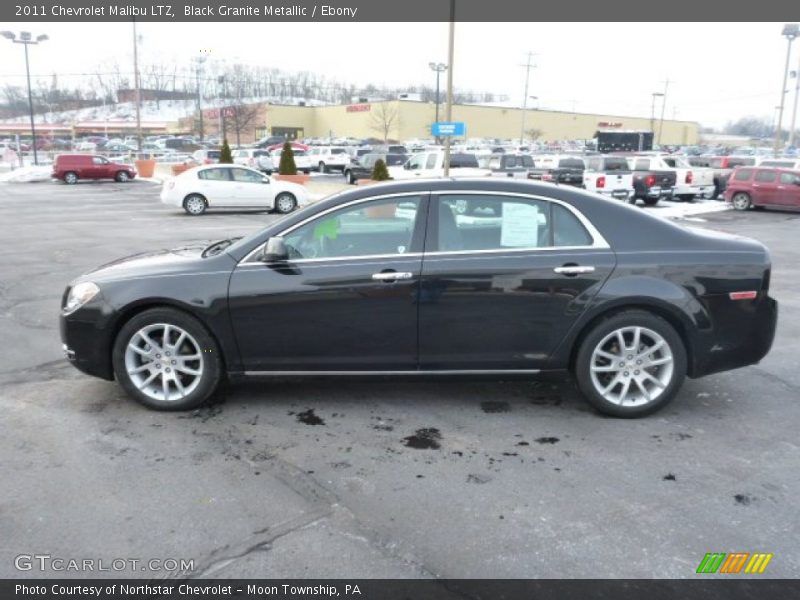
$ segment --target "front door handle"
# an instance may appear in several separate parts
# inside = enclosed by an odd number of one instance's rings
[[[565,265],[565,266],[558,267],[554,268],[554,272],[559,274],[568,275],[568,276],[582,274],[592,273],[596,270],[594,266]]]
[[[390,271],[388,272],[383,272],[375,273],[371,276],[373,280],[390,282],[398,280],[410,280],[414,275],[410,272],[398,272]]]

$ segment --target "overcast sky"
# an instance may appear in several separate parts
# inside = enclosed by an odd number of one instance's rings
[[[456,23],[454,84],[457,88],[506,94],[521,104],[525,74],[524,64],[528,50],[537,54],[531,76],[529,106],[650,117],[652,92],[663,92],[665,78],[669,80],[665,115],[718,127],[747,114],[773,119],[779,98],[787,44],[779,23],[654,23]],[[142,61],[169,60],[184,66],[203,49],[210,50],[210,57],[290,70],[310,70],[343,82],[398,86],[426,83],[432,86],[436,78],[427,66],[430,61],[446,62],[448,23],[138,23]],[[132,61],[131,23],[25,23],[13,25],[13,29],[49,34],[50,40],[31,50],[32,73],[37,76],[91,72],[100,64],[117,61],[124,66]],[[24,84],[24,66],[22,49],[0,38],[0,82]],[[800,67],[800,42],[792,51],[791,71]],[[795,80],[790,80],[789,110],[790,115]]]

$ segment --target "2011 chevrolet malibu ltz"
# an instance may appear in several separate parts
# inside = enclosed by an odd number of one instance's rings
[[[620,417],[642,416],[661,408],[675,396],[686,376],[695,377],[757,363],[771,348],[777,321],[777,302],[768,295],[771,266],[768,251],[756,241],[714,232],[684,228],[638,209],[572,188],[518,180],[482,178],[424,180],[373,185],[338,194],[277,220],[255,234],[199,246],[142,254],[108,264],[73,281],[63,295],[60,325],[65,354],[77,368],[91,375],[118,381],[133,398],[155,410],[189,409],[207,401],[225,376],[529,376],[552,371],[571,371],[585,398],[601,412]]]

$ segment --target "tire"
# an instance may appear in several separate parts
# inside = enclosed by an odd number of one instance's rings
[[[204,214],[208,206],[206,200],[201,194],[190,194],[184,199],[183,206],[184,210],[191,216],[198,216]]]
[[[733,206],[735,210],[744,211],[749,210],[752,206],[752,201],[748,193],[742,192],[736,192],[732,197],[731,201]]]
[[[306,175],[310,175],[310,170],[305,170],[302,172]]]
[[[79,178],[78,177],[77,173],[73,172],[68,172],[64,174],[63,179],[66,184],[73,185],[77,183]]]
[[[643,310],[627,310],[600,321],[583,339],[575,360],[574,373],[579,387],[587,401],[599,411],[610,416],[625,418],[635,418],[650,414],[662,408],[674,398],[681,386],[686,374],[687,364],[686,351],[680,336],[666,320]],[[647,352],[647,346],[654,348],[652,353]],[[625,345],[625,350],[620,352],[620,345]],[[649,361],[655,363],[648,366]]]
[[[223,375],[223,363],[217,343],[204,326],[195,318],[183,312],[165,307],[147,310],[135,316],[122,326],[114,343],[112,354],[112,361],[116,379],[129,395],[140,404],[156,410],[167,411],[189,410],[198,407],[209,399],[218,387]]]
[[[319,174],[320,173],[326,173],[326,166],[324,162],[319,162],[318,167]]]
[[[115,179],[117,182],[124,183],[130,181],[130,177],[128,173],[125,171],[120,171],[116,173]]]
[[[648,206],[655,206],[659,203],[659,198],[644,198],[643,200],[645,205]]]
[[[351,170],[345,170],[344,173],[345,179],[348,184],[353,185],[356,183],[356,182]]]
[[[280,214],[288,214],[295,210],[297,206],[297,200],[293,194],[286,192],[282,192],[276,196],[274,203],[274,210]]]

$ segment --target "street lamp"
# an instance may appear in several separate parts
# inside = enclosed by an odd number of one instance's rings
[[[15,34],[10,31],[1,31],[0,35],[10,40],[14,43],[23,44],[25,56],[27,82],[32,143],[34,158],[34,165],[38,165],[38,158],[36,146],[36,136],[34,118],[34,112],[29,64],[28,45],[36,45],[49,39],[47,35],[38,35],[34,41],[30,32],[20,32],[18,40]]]
[[[651,118],[650,120],[651,130],[654,134],[655,114],[655,105],[657,97],[663,97],[665,93],[657,92],[652,92],[651,111]]]
[[[428,67],[436,73],[436,84],[435,107],[435,122],[439,122],[440,87],[440,74],[447,70],[447,65],[443,63],[430,62]],[[439,139],[437,135],[436,140],[437,145],[439,143]]]
[[[787,38],[787,50],[786,59],[780,97],[780,106],[774,144],[774,154],[777,158],[781,144],[781,130],[786,91],[787,82],[791,52],[792,43],[800,34],[800,27],[796,24],[785,24],[782,31],[782,35]]]

